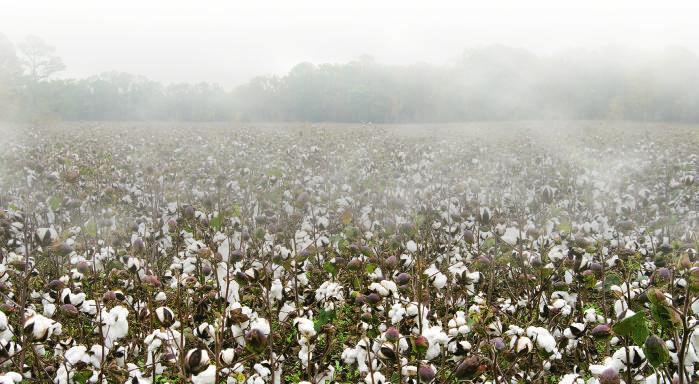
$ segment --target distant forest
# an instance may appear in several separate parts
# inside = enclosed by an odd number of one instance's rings
[[[56,77],[66,67],[52,46],[37,37],[30,37],[15,45],[0,33],[0,119],[21,121],[66,120],[286,121],[403,123],[538,119],[618,119],[650,121],[699,122],[699,58],[692,52],[678,48],[669,48],[660,53],[644,54],[614,47],[595,50],[578,50],[546,56],[536,55],[524,50],[501,46],[492,46],[468,50],[448,64],[383,65],[368,56],[343,64],[298,64],[283,76],[260,76],[229,91],[216,84],[162,84],[134,74],[109,72],[82,79],[65,79]]]

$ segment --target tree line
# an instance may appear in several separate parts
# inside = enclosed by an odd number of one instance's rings
[[[110,72],[82,79],[66,79],[55,76],[66,68],[53,47],[37,37],[30,37],[16,45],[0,34],[0,118],[25,121],[45,119],[76,120],[278,121],[408,123],[535,119],[618,119],[651,121],[699,122],[699,58],[692,52],[679,48],[669,48],[659,53],[645,54],[616,47],[585,51],[581,50],[546,56],[535,55],[525,50],[501,46],[491,46],[468,50],[447,65],[382,65],[368,55],[343,64],[298,64],[283,76],[259,76],[229,91],[216,84],[162,84],[134,74]]]

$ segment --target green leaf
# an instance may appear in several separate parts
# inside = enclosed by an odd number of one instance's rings
[[[215,230],[220,230],[222,222],[221,216],[220,215],[215,217],[210,220],[210,226]]]
[[[51,210],[56,211],[60,208],[61,202],[61,200],[55,196],[51,196],[48,201],[48,204],[51,209]]]
[[[264,239],[265,233],[265,232],[264,228],[259,227],[254,230],[253,235],[256,239],[260,240]]]
[[[344,233],[347,239],[351,241],[355,241],[360,237],[361,233],[358,228],[357,228],[353,226],[346,226],[344,230]]]
[[[238,217],[241,215],[242,209],[240,204],[232,204],[230,208],[230,211],[232,215]]]
[[[333,263],[329,262],[325,262],[323,265],[323,269],[327,272],[334,276],[336,276],[338,271],[337,266]]]
[[[340,239],[337,243],[337,246],[339,250],[343,250],[347,249],[349,245],[349,241],[348,240],[343,238],[344,239]]]
[[[611,328],[618,336],[630,338],[638,345],[642,345],[650,333],[643,313],[639,312],[632,316],[618,322]]]
[[[92,375],[92,371],[88,370],[83,370],[75,373],[73,379],[76,383],[83,384],[87,383],[89,379]]]
[[[678,313],[673,310],[665,303],[656,303],[658,304],[651,303],[651,313],[655,321],[665,330],[671,331],[682,324],[682,320]]]
[[[282,177],[283,173],[281,169],[274,167],[276,168],[270,168],[266,173],[267,176],[270,177],[274,176],[275,177]]]
[[[488,249],[494,247],[496,244],[496,238],[494,237],[490,237],[486,239],[481,246],[481,248]]]
[[[355,279],[353,281],[353,287],[355,290],[359,290],[361,287],[361,283],[360,279],[355,277]]]
[[[314,328],[318,333],[323,326],[334,321],[335,319],[335,311],[320,310],[318,314],[314,320]]]
[[[377,267],[376,264],[370,263],[366,263],[365,265],[365,269],[367,273],[373,273]]]
[[[558,230],[561,232],[571,232],[572,228],[571,222],[567,221],[563,221],[565,222],[561,222],[558,226]]]
[[[621,277],[617,274],[612,272],[608,272],[605,277],[605,285],[604,290],[608,290],[614,285],[620,285],[622,282]]]
[[[84,224],[84,230],[85,234],[91,237],[95,237],[97,234],[97,227],[94,221],[90,220]]]

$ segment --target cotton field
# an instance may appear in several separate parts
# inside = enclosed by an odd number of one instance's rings
[[[71,123],[13,130],[0,138],[0,383],[191,383],[195,384],[330,383],[555,383],[568,384],[693,383],[699,381],[699,268],[697,250],[699,215],[699,137],[690,126],[604,122],[533,122],[418,126],[274,124]]]

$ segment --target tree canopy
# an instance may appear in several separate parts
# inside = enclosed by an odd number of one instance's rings
[[[448,65],[382,65],[368,55],[347,63],[333,64],[300,63],[283,76],[260,76],[229,91],[216,84],[162,84],[137,75],[118,72],[109,72],[81,79],[67,79],[54,76],[66,67],[52,46],[37,37],[30,37],[15,46],[0,34],[0,117],[22,120],[49,118],[69,120],[287,121],[404,123],[539,119],[619,119],[653,121],[699,122],[699,58],[692,52],[677,48],[667,50],[658,55],[644,55],[614,47],[592,51],[578,51],[549,56],[537,56],[525,50],[501,46],[491,46],[468,50]]]

